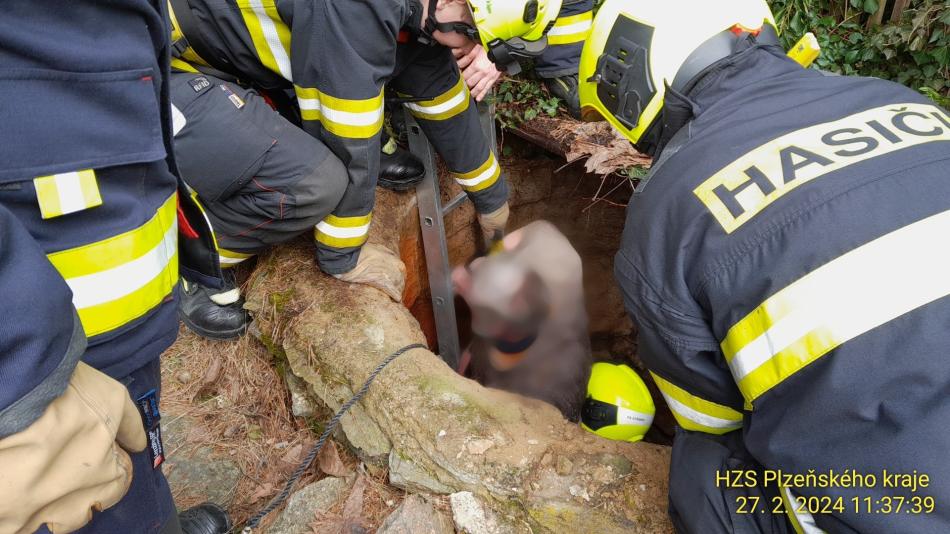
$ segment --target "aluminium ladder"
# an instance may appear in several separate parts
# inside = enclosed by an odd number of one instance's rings
[[[454,301],[454,295],[445,230],[445,217],[468,199],[464,191],[443,206],[439,186],[438,170],[434,149],[408,109],[404,109],[409,137],[410,151],[423,162],[425,169],[424,179],[416,188],[419,215],[438,344],[438,355],[451,367],[457,371],[461,354]],[[478,109],[482,129],[493,151],[498,150],[494,118],[494,104],[480,103]]]

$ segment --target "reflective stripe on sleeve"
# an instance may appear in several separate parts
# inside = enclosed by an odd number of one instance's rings
[[[450,89],[441,95],[431,100],[411,103],[407,103],[406,106],[416,118],[435,121],[449,119],[469,109],[471,99],[469,90],[460,74],[458,82]]]
[[[950,294],[950,250],[941,245],[950,233],[950,211],[945,211],[896,230],[855,249],[820,267],[775,294],[732,327],[721,344],[726,359],[741,392],[750,403],[776,385],[842,344],[904,314]]]
[[[80,247],[49,254],[48,258],[64,278],[73,293],[73,303],[77,309],[86,334],[90,337],[110,331],[137,319],[161,303],[172,291],[178,279],[177,242],[177,195],[172,195],[148,222],[135,229],[107,239]]]
[[[354,217],[341,217],[330,215],[315,227],[315,238],[317,242],[335,248],[348,248],[361,246],[367,241],[372,214]]]
[[[458,184],[467,192],[477,192],[488,188],[495,184],[500,176],[501,170],[493,152],[489,150],[489,157],[483,164],[473,171],[462,173],[457,172],[453,173]]]
[[[248,30],[258,56],[264,66],[289,81],[293,81],[293,76],[289,54],[291,39],[290,30],[280,17],[275,4],[274,0],[238,0],[237,4],[240,8],[243,19]]]
[[[103,204],[94,170],[89,169],[76,172],[72,172],[34,178],[34,185],[42,219],[49,219],[85,210]]]
[[[549,45],[561,45],[579,43],[584,42],[590,33],[592,26],[593,15],[591,11],[584,13],[567,17],[559,18],[547,35]]]
[[[315,88],[305,88],[295,85],[295,89],[303,120],[308,121],[319,121],[327,131],[339,137],[366,139],[377,135],[382,129],[384,117],[384,98],[382,89],[378,96],[369,99],[353,100],[334,97],[326,94]]]
[[[713,434],[724,434],[742,427],[743,414],[731,408],[702,398],[694,395],[651,372],[653,378],[679,425],[687,430],[703,432]]]

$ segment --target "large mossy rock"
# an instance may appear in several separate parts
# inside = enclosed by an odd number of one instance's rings
[[[341,421],[346,439],[364,461],[390,467],[393,482],[410,490],[437,493],[471,492],[501,515],[538,532],[654,533],[671,531],[666,511],[669,448],[642,443],[632,444],[603,440],[564,420],[556,409],[543,403],[483,387],[456,374],[433,353],[419,348],[400,356],[381,373],[365,397]],[[334,411],[347,401],[385,357],[407,344],[427,342],[418,322],[401,303],[394,303],[377,289],[344,283],[322,274],[314,265],[312,247],[301,242],[263,256],[248,285],[247,305],[256,319],[255,335],[279,358],[285,358],[293,373],[305,381],[314,395]],[[405,202],[394,196],[377,205],[377,218],[406,219]],[[392,235],[376,241],[399,249]],[[391,234],[393,225],[383,225]]]

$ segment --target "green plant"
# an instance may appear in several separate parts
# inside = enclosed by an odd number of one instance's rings
[[[897,20],[878,25],[872,23],[873,16],[881,7],[878,0],[771,0],[771,5],[786,46],[789,47],[807,31],[814,32],[823,51],[816,63],[816,68],[848,75],[874,76],[895,81],[919,90],[945,106],[950,98],[950,0],[912,0]]]
[[[494,100],[498,104],[497,111],[498,118],[505,128],[514,128],[541,115],[553,117],[558,114],[559,99],[551,96],[546,92],[539,81],[530,79],[523,79],[507,78],[499,84]]]

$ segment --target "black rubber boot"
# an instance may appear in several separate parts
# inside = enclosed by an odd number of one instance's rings
[[[571,116],[577,120],[581,120],[581,112],[578,91],[578,75],[574,74],[553,78],[545,78],[544,82],[550,93],[561,100],[567,108]]]
[[[392,140],[387,141],[384,137],[380,163],[380,169],[378,185],[387,189],[398,191],[404,191],[413,188],[423,180],[425,169],[423,163],[412,153],[400,147]]]
[[[231,521],[226,511],[216,504],[207,502],[181,512],[178,516],[181,527],[182,534],[224,534],[231,530],[232,525]]]
[[[203,337],[219,340],[227,340],[239,337],[245,332],[250,320],[248,313],[243,308],[244,300],[240,296],[231,270],[225,269],[225,287],[219,290],[206,287],[182,278],[179,307],[179,316],[188,328]]]

